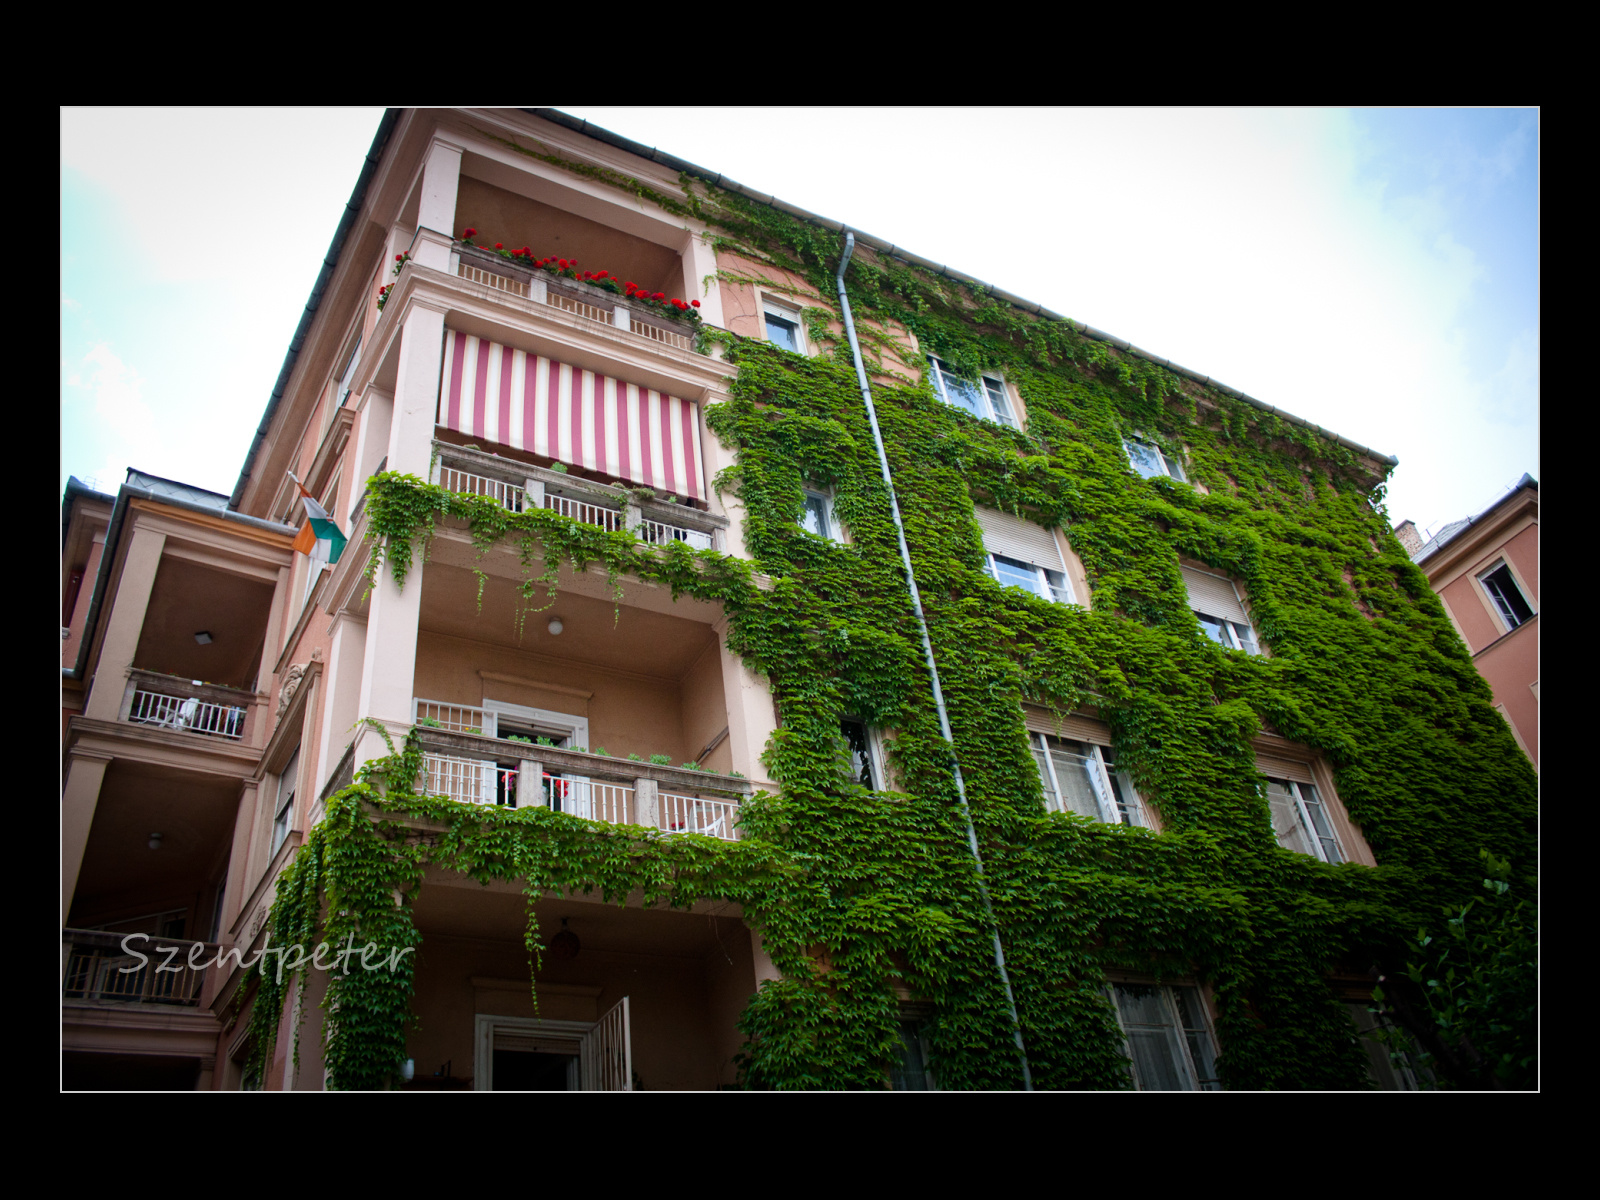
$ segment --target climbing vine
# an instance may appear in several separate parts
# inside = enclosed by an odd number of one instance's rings
[[[1204,979],[1213,988],[1224,1084],[1241,1088],[1365,1087],[1363,1058],[1329,975],[1399,974],[1417,927],[1480,888],[1482,852],[1534,862],[1535,779],[1426,580],[1391,535],[1380,505],[1385,470],[1335,442],[951,278],[863,249],[850,267],[851,300],[877,384],[874,390],[1036,1087],[1128,1087],[1125,1047],[1105,990],[1115,973]],[[377,475],[369,488],[370,570],[401,585],[443,520],[464,522],[480,551],[507,545],[521,558],[523,603],[538,606],[565,562],[659,583],[726,608],[729,649],[768,679],[782,718],[763,759],[780,792],[748,803],[735,845],[592,824],[543,809],[486,811],[414,794],[414,743],[336,797],[278,888],[274,940],[375,934],[416,944],[406,910],[425,861],[524,884],[529,898],[568,888],[686,905],[710,896],[739,903],[781,972],[745,1008],[742,1079],[754,1087],[881,1087],[898,1052],[903,995],[917,1001],[941,1087],[1019,1087],[1021,1077],[898,557],[890,509],[850,361],[827,308],[806,308],[807,332],[828,352],[810,359],[711,329],[733,371],[730,400],[706,411],[709,428],[737,457],[715,484],[743,505],[747,561],[675,545],[665,551],[542,510],[519,514],[400,475]],[[805,280],[814,298],[831,297],[839,235],[776,208],[684,177],[680,195],[572,163],[548,147],[516,147],[710,226],[720,255]],[[1023,704],[1099,712],[1161,833],[1047,812],[1023,724]],[[1310,747],[1323,757],[1379,865],[1327,864],[1277,846],[1250,743],[1264,730]],[[1053,604],[989,578],[973,510],[980,503],[1065,531],[1093,586],[1087,607]],[[338,1086],[375,1086],[402,1058],[410,976],[332,983],[327,1058]],[[1247,656],[1207,640],[1186,603],[1179,558],[1202,561],[1244,584],[1267,655]],[[920,379],[919,353],[935,353],[956,374],[1002,373],[1026,404],[1026,429],[1006,429],[942,404]],[[847,716],[884,730],[895,790],[869,791],[842,767],[838,723]],[[1128,469],[1121,439],[1136,432],[1184,459],[1194,486]],[[829,488],[848,544],[800,528],[806,486]],[[262,976],[255,1011],[263,1044],[291,988]]]

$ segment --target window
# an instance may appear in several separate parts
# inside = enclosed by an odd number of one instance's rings
[[[1517,583],[1508,564],[1502,559],[1488,571],[1478,576],[1479,581],[1508,630],[1513,630],[1532,619],[1535,614]]]
[[[1338,863],[1346,860],[1326,809],[1314,784],[1269,777],[1267,783],[1267,792],[1274,829],[1279,845],[1287,849],[1316,857],[1325,862]]]
[[[806,354],[803,330],[799,312],[766,299],[763,304],[763,317],[767,340],[782,349],[799,354]]]
[[[1151,442],[1137,436],[1124,437],[1123,443],[1130,465],[1141,477],[1146,479],[1163,476],[1172,478],[1180,482],[1187,482],[1180,460],[1164,451]]]
[[[1116,1012],[1127,1043],[1134,1085],[1142,1091],[1222,1090],[1216,1070],[1216,1052],[1199,989],[1189,986],[1119,984],[1114,987]]]
[[[1066,564],[1053,532],[1033,523],[997,510],[979,507],[974,514],[982,530],[986,556],[986,571],[1002,586],[1021,587],[1049,601],[1068,604],[1077,602],[1066,572]]]
[[[852,719],[843,719],[840,723],[840,731],[849,759],[848,777],[852,782],[870,790],[882,790],[885,780],[880,751],[875,734],[863,722]]]
[[[275,854],[284,842],[293,823],[295,795],[299,765],[298,746],[280,776],[272,835],[270,854]]]
[[[977,417],[1014,428],[1020,427],[1013,414],[1004,382],[1000,378],[984,375],[977,384],[953,374],[939,359],[929,356],[929,380],[937,394],[946,404],[963,409]]]
[[[928,1044],[922,1033],[922,1022],[914,1016],[903,1016],[899,1023],[901,1043],[901,1054],[899,1062],[890,1071],[891,1089],[897,1091],[926,1090],[937,1090],[937,1084],[929,1065]]]
[[[1384,1015],[1372,1011],[1373,1005],[1370,1001],[1347,1002],[1346,1007],[1356,1031],[1361,1047],[1367,1058],[1369,1079],[1381,1091],[1416,1091],[1421,1089],[1420,1079],[1427,1079],[1426,1073],[1419,1071],[1410,1052],[1411,1039]]]
[[[1212,640],[1225,647],[1253,654],[1261,653],[1255,634],[1236,587],[1230,579],[1185,566],[1181,570],[1187,591],[1189,606],[1199,620],[1202,630]]]
[[[1108,823],[1147,826],[1142,804],[1129,776],[1116,770],[1113,750],[1109,747],[1055,736],[1039,732],[1030,732],[1030,744],[1039,771],[1047,808],[1051,811],[1078,815]]]
[[[804,492],[804,505],[799,522],[802,528],[809,532],[832,541],[841,541],[840,532],[833,515],[831,495],[824,492],[807,489]]]

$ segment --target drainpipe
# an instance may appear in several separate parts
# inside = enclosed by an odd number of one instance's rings
[[[1022,1073],[1024,1091],[1032,1091],[1031,1076],[1014,997],[1004,959],[1001,941],[983,871],[983,866],[931,642],[908,548],[890,470],[854,326],[844,280],[854,247],[854,233],[847,233],[844,251],[836,276],[841,311],[884,482],[889,495],[901,560],[905,571],[912,606],[919,630],[942,735],[949,748],[952,769],[984,911],[991,931],[994,963],[1003,988]]]

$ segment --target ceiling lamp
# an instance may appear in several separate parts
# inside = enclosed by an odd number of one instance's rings
[[[194,638],[197,643],[201,645],[211,644],[213,641],[213,634],[209,631],[199,631],[194,634]]]

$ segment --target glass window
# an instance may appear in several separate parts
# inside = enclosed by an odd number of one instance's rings
[[[1034,732],[1029,739],[1040,775],[1047,808],[1051,811],[1074,814],[1109,823],[1146,826],[1140,799],[1127,773],[1115,771],[1114,751],[1110,748]]]
[[[1187,482],[1181,462],[1153,444],[1137,437],[1128,437],[1123,442],[1130,466],[1143,478],[1166,476],[1181,482]]]
[[[1004,382],[996,377],[984,376],[977,382],[956,376],[937,358],[929,357],[929,380],[938,396],[947,404],[961,408],[979,418],[1016,428],[1019,424],[1013,414]]]
[[[271,853],[275,854],[285,840],[293,822],[295,793],[298,770],[298,747],[280,775],[278,795],[272,834]]]
[[[1346,861],[1325,807],[1313,785],[1268,778],[1267,792],[1275,834],[1280,845],[1287,849],[1316,857],[1325,862],[1336,863]]]
[[[809,532],[834,541],[839,541],[831,510],[831,499],[827,494],[807,489],[804,493],[804,504],[800,521],[801,526]]]
[[[767,340],[780,348],[795,353],[804,353],[798,314],[769,305],[763,311]]]
[[[1514,629],[1532,619],[1534,613],[1516,582],[1507,564],[1503,561],[1479,578],[1492,603],[1509,630]]]
[[[1003,586],[1020,587],[1052,602],[1068,604],[1074,603],[1073,593],[1064,573],[1003,556],[989,554],[989,574]]]
[[[1126,1038],[1135,1087],[1143,1091],[1196,1090],[1221,1090],[1216,1068],[1216,1051],[1198,989],[1190,986],[1170,986],[1119,984],[1114,988],[1118,1018]]]
[[[879,790],[883,784],[875,740],[865,723],[851,719],[845,719],[840,721],[840,729],[850,761],[849,774],[851,781],[871,790]]]

